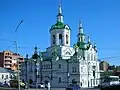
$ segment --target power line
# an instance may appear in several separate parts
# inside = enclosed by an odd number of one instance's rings
[[[12,44],[8,46],[5,50],[9,49],[14,43],[12,43]]]
[[[0,41],[5,41],[12,42],[16,42],[8,39],[1,39],[0,37]]]
[[[108,57],[100,58],[101,60],[106,59],[110,59],[119,58],[120,56],[120,55],[116,55],[118,56],[112,56]]]

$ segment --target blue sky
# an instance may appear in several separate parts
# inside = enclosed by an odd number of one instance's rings
[[[14,51],[15,51],[15,45],[11,42],[9,40],[13,41],[16,40],[16,36],[17,36],[17,40],[20,47],[19,49],[19,53],[20,53],[24,56],[28,53],[30,56],[34,51],[34,47],[35,45],[39,47],[42,51],[46,49],[50,44],[50,35],[49,30],[51,26],[52,25],[56,23],[56,17],[58,8],[58,4],[59,0],[0,0],[0,51],[8,49]],[[106,58],[105,60],[109,61],[111,65],[112,64],[120,64],[120,34],[120,22],[119,24],[120,18],[120,0],[62,0],[62,8],[64,16],[64,22],[70,26],[72,30],[71,31],[71,46],[73,46],[73,44],[77,42],[77,38],[76,36],[78,32],[78,24],[79,20],[82,20],[84,30],[85,34],[91,38],[91,42],[96,42],[97,45],[99,58]],[[23,22],[19,28],[17,34],[14,33],[15,29],[21,20],[23,20]],[[116,58],[108,58],[108,59],[105,57],[112,57],[112,56]]]

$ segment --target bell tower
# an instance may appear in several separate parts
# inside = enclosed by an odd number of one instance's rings
[[[51,30],[50,28],[51,42],[51,46],[59,45],[62,46],[70,46],[70,29],[68,25],[64,24],[64,20],[62,12],[62,7],[60,3],[58,6],[58,9],[57,20],[56,24],[52,25]]]

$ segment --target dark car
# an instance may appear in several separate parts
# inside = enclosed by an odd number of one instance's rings
[[[114,85],[103,87],[99,90],[120,90],[120,84],[118,85]]]
[[[0,82],[0,87],[4,87],[4,84]]]
[[[32,85],[31,83],[29,87],[32,88],[36,88],[36,83],[32,83]]]
[[[10,86],[6,83],[5,82],[4,87],[8,87]]]

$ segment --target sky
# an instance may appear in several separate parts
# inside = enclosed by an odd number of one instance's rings
[[[15,45],[12,41],[18,40],[18,47],[19,45],[18,51],[21,55],[25,56],[28,53],[30,57],[34,52],[34,47],[36,46],[38,47],[40,51],[45,51],[48,46],[49,48],[50,44],[50,35],[49,31],[50,27],[56,23],[56,17],[58,10],[58,6],[59,0],[0,0],[0,51],[7,50],[15,51]],[[62,0],[62,9],[64,17],[64,23],[69,25],[71,29],[71,46],[77,42],[78,24],[80,19],[82,22],[83,26],[85,35],[90,37],[92,43],[96,43],[98,49],[98,53],[99,59],[102,59],[107,61],[111,64],[118,65],[120,64],[120,16],[120,0]],[[17,33],[15,33],[15,29],[22,19],[23,20],[23,22],[19,27],[17,31]]]

